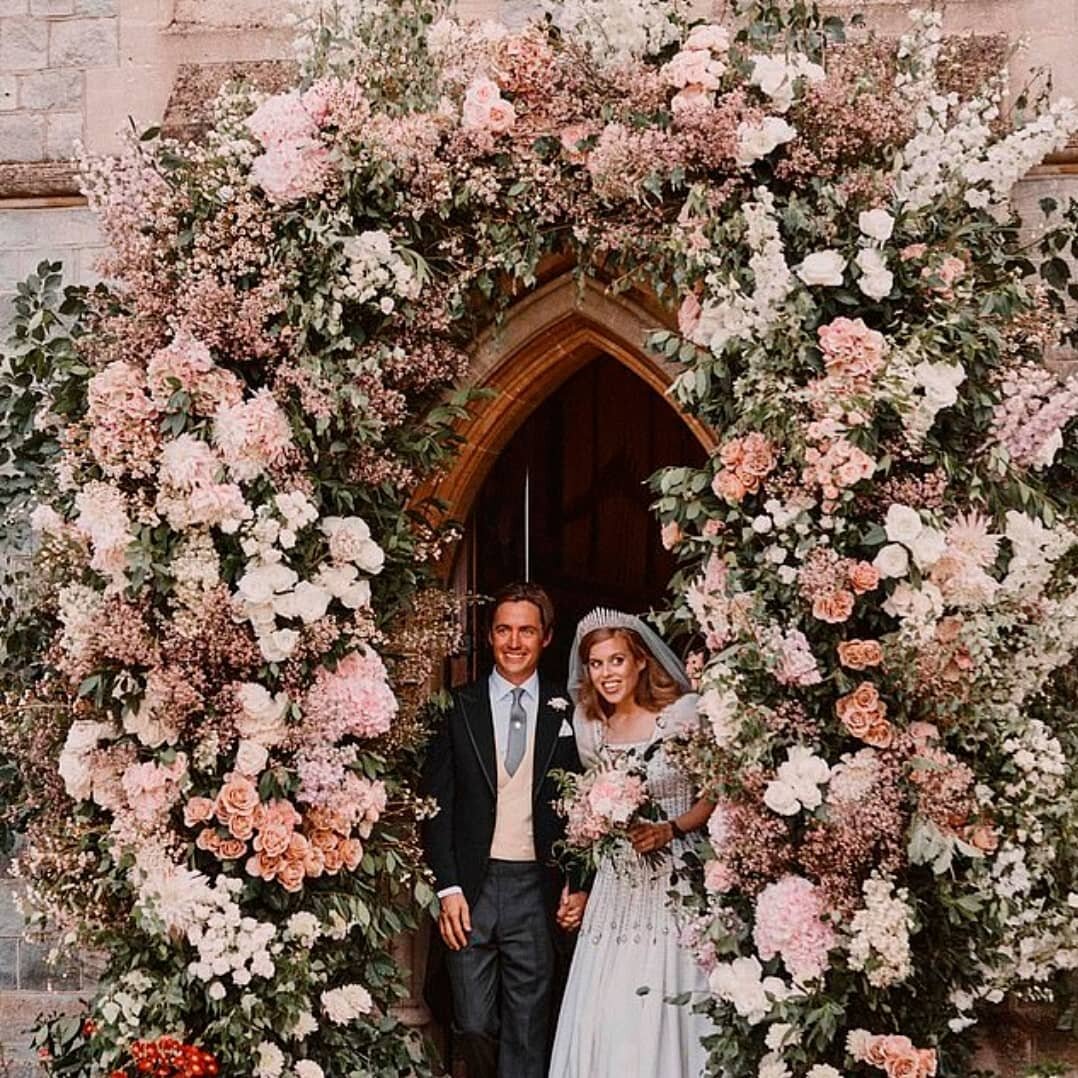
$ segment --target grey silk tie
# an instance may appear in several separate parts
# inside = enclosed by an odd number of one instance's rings
[[[505,767],[510,776],[514,775],[525,753],[527,734],[527,718],[526,713],[521,703],[521,697],[524,691],[522,687],[517,687],[512,690],[512,701],[509,714],[509,728],[505,760]]]

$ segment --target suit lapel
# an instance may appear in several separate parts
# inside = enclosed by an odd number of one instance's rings
[[[537,712],[533,770],[533,800],[537,797],[553,757],[563,716],[549,705],[550,698],[557,695],[550,684],[540,679],[540,693]]]
[[[495,779],[496,764],[495,757],[495,741],[488,683],[485,678],[457,692],[457,701],[469,736],[485,778],[492,794],[496,796],[497,789]]]

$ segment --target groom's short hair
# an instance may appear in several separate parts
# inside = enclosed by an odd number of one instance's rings
[[[533,582],[513,582],[502,587],[495,593],[490,610],[490,621],[501,604],[509,602],[530,602],[539,609],[543,634],[548,634],[552,631],[555,620],[555,612],[553,603],[545,589]]]

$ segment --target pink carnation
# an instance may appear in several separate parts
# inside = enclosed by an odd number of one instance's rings
[[[339,662],[335,671],[321,665],[315,673],[314,683],[308,691],[304,703],[306,740],[336,743],[346,736],[375,737],[387,733],[397,710],[397,701],[389,685],[386,669],[379,655],[371,649],[368,653],[352,652]]]
[[[798,876],[789,875],[763,889],[756,901],[754,939],[761,958],[766,961],[779,954],[795,981],[802,983],[818,978],[828,967],[828,951],[836,944],[834,929],[823,919],[827,911],[820,890],[808,880]]]

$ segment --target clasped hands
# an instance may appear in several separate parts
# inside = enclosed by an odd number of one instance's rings
[[[451,950],[458,951],[466,947],[471,929],[470,907],[463,894],[455,893],[443,897],[440,901],[438,924],[442,939]],[[555,917],[557,924],[565,931],[577,931],[581,925],[588,896],[587,892],[570,892],[566,884],[562,891]]]

